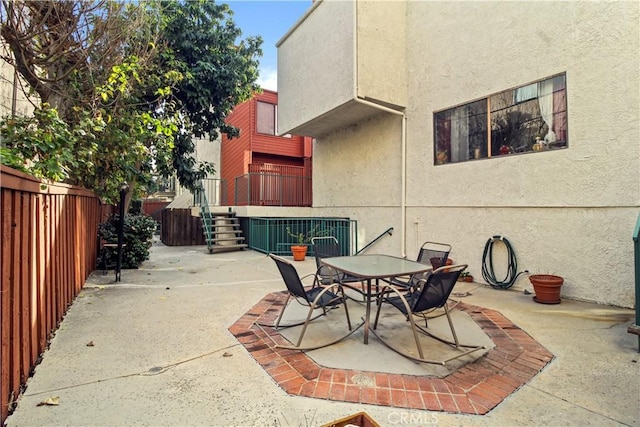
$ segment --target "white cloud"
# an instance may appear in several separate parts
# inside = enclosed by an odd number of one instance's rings
[[[259,77],[257,81],[258,85],[265,89],[277,91],[277,70],[269,69],[261,69]]]

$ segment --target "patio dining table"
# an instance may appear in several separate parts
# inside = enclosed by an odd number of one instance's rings
[[[364,344],[368,344],[368,337],[369,331],[371,302],[373,298],[379,296],[379,280],[400,276],[412,275],[431,271],[433,267],[403,258],[388,255],[379,254],[375,255],[359,255],[323,258],[322,263],[338,271],[353,276],[357,276],[367,283],[365,292],[355,287],[348,284],[343,285],[364,295],[366,308],[364,323],[359,326],[365,325],[364,336]],[[375,291],[372,290],[372,281],[375,281]]]

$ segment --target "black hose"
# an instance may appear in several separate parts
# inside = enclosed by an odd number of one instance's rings
[[[494,236],[486,242],[483,254],[482,273],[484,280],[492,286],[492,287],[500,289],[509,289],[520,275],[528,272],[527,270],[517,273],[517,261],[515,253],[509,241],[505,238],[501,236]],[[493,264],[493,255],[492,255],[494,243],[499,241],[503,243],[506,247],[508,259],[507,273],[503,281],[496,280]]]

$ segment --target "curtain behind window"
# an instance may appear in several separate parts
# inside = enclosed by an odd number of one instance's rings
[[[271,135],[275,135],[275,106],[276,105],[258,101],[257,104],[257,124],[256,129],[258,133]]]

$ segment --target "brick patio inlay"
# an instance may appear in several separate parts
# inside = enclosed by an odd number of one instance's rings
[[[286,299],[286,292],[277,292],[267,295],[232,325],[229,330],[251,355],[284,391],[292,395],[374,405],[455,413],[484,415],[530,380],[550,362],[554,356],[530,336],[497,311],[460,302],[455,309],[465,311],[493,341],[496,346],[485,355],[443,378],[428,376],[407,375],[329,368],[319,365],[302,351],[276,349],[274,342],[285,344],[290,343],[275,330],[267,329],[269,337],[252,323],[273,323]]]

